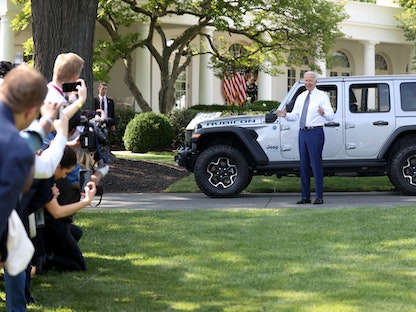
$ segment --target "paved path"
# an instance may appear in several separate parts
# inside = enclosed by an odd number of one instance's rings
[[[387,192],[352,193],[338,192],[332,193],[325,193],[324,201],[324,205],[297,205],[296,202],[300,198],[300,194],[288,193],[241,194],[234,198],[210,198],[201,193],[108,193],[104,194],[102,202],[97,208],[88,208],[91,209],[115,209],[120,208],[142,210],[180,210],[203,209],[241,209],[254,208],[258,209],[267,208],[333,208],[356,207],[372,206],[383,207],[406,206],[416,206],[416,196],[406,196],[399,193]]]

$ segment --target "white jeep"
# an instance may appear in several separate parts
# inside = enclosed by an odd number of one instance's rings
[[[319,78],[317,87],[327,93],[335,112],[334,120],[325,124],[325,143],[323,153],[323,163],[325,176],[376,176],[387,175],[394,186],[405,194],[410,195],[416,194],[416,75],[388,75],[386,76],[358,76]],[[275,174],[279,177],[291,174],[299,175],[298,130],[298,122],[289,122],[272,113],[260,115],[241,115],[224,117],[203,121],[197,124],[188,143],[188,148],[174,157],[178,163],[194,173],[196,182],[201,191],[211,197],[234,197],[246,188],[254,175],[270,175]],[[298,95],[305,90],[302,80],[294,85],[280,105],[279,110],[285,107],[290,112]]]

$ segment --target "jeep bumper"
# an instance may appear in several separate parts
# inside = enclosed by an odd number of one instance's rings
[[[182,150],[184,151],[180,151],[174,158],[175,162],[177,162],[179,166],[185,167],[188,171],[193,172],[194,166],[196,159],[196,153],[191,150]]]

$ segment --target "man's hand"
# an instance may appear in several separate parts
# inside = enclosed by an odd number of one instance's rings
[[[87,183],[83,191],[85,192],[80,194],[85,196],[85,201],[89,202],[90,204],[93,199],[95,195],[97,190],[96,189],[96,184],[93,182],[91,181]]]
[[[64,114],[63,113],[61,117],[60,115],[60,119],[55,119],[53,125],[56,131],[66,137],[68,136],[68,126],[69,124],[67,116]]]
[[[54,183],[52,187],[52,191],[53,195],[54,198],[58,198],[60,194],[60,192],[57,186],[56,187],[56,183]]]
[[[287,112],[286,107],[282,110],[276,110],[275,113],[278,117],[286,117]]]
[[[84,80],[82,79],[78,79],[77,82],[81,82],[81,85],[80,85],[76,87],[78,91],[78,98],[80,101],[80,102],[84,104],[86,102],[87,98],[87,88]]]
[[[60,103],[44,102],[40,109],[41,116],[47,118],[54,120],[57,118],[60,107],[62,104]]]
[[[80,137],[79,135],[74,139],[72,140],[67,142],[67,145],[73,148],[80,148],[81,146]]]

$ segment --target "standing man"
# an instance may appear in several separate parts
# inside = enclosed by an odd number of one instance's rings
[[[26,182],[35,159],[35,156],[26,141],[20,136],[19,131],[27,128],[35,118],[37,118],[47,92],[47,83],[45,79],[38,71],[26,66],[19,66],[11,71],[5,78],[0,88],[0,118],[2,121],[0,124],[0,130],[1,134],[0,139],[0,194],[0,235],[5,232],[10,212],[17,207],[20,195]]]
[[[276,111],[276,115],[284,118],[289,121],[297,121],[299,118],[299,135],[298,139],[300,158],[300,170],[302,197],[296,204],[306,204],[311,203],[311,193],[310,189],[311,167],[315,183],[316,198],[313,204],[323,204],[323,191],[324,187],[323,178],[322,153],[325,139],[323,128],[325,122],[333,120],[334,116],[334,112],[331,106],[329,98],[324,92],[316,88],[317,80],[317,73],[309,71],[304,74],[304,83],[307,90],[300,94],[297,98],[291,113],[287,113],[286,109]]]
[[[29,187],[33,176],[34,153],[26,140],[19,134],[20,130],[26,129],[39,114],[40,108],[47,93],[47,82],[41,73],[27,66],[18,66],[7,74],[0,87],[0,130],[1,134],[0,139],[0,235],[4,237],[7,235],[7,225],[10,214],[14,209],[19,210],[20,198],[24,188]],[[5,268],[6,311],[26,311],[26,300],[24,292],[25,273],[21,272],[13,276]],[[6,260],[7,254],[2,254],[2,261]],[[3,245],[1,252],[5,251]]]
[[[110,127],[111,131],[115,131],[116,120],[114,103],[113,99],[107,97],[108,86],[106,82],[102,82],[99,84],[98,91],[98,96],[94,97],[94,108],[95,110],[100,109],[104,111],[106,115],[106,117],[111,118]]]
[[[53,72],[53,79],[48,85],[48,93],[45,100],[47,102],[51,102],[64,103],[64,112],[69,121],[83,106],[87,99],[87,90],[84,79],[80,79],[81,72],[84,66],[84,60],[78,55],[72,52],[64,53],[58,55],[55,60]],[[64,82],[79,82],[81,86],[77,86],[77,91],[70,94],[65,94],[62,88]]]

